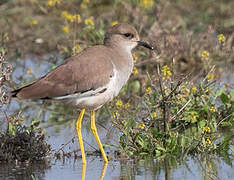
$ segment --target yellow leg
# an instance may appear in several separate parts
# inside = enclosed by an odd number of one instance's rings
[[[77,132],[80,145],[81,150],[82,160],[83,165],[87,164],[86,163],[86,161],[84,149],[82,137],[81,128],[83,116],[85,112],[85,109],[82,109],[80,114],[76,123],[76,128]]]
[[[91,129],[95,137],[99,147],[102,154],[103,159],[107,164],[108,160],[105,153],[102,145],[100,140],[98,136],[97,129],[95,123],[95,112],[93,111],[91,111]]]
[[[109,164],[105,162],[103,166],[103,167],[100,178],[99,179],[99,180],[103,180],[103,178],[104,178],[107,167],[107,164]]]
[[[86,166],[86,164],[83,164],[82,169],[82,175],[81,180],[85,180]]]

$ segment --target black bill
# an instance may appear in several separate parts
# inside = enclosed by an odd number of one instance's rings
[[[154,47],[153,47],[147,43],[146,42],[138,41],[137,42],[139,46],[141,46],[145,47],[151,50],[154,50]]]

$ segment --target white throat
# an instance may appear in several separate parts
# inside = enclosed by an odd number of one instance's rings
[[[124,50],[125,49],[130,55],[132,50],[133,49],[138,45],[136,44],[132,44],[134,43],[130,44],[125,44]]]

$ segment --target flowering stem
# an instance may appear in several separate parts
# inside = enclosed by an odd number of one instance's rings
[[[159,79],[159,84],[161,93],[163,98],[161,103],[160,104],[161,108],[162,106],[163,112],[164,127],[164,131],[165,133],[168,132],[169,128],[168,123],[168,119],[167,108],[166,99],[162,86],[162,81],[160,73],[160,65],[158,62],[157,67],[157,72]]]

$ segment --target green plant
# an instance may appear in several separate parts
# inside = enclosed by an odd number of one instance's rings
[[[120,139],[119,144],[121,151],[130,156],[141,157],[151,155],[160,158],[170,155],[182,158],[189,154],[204,153],[227,152],[233,134],[228,134],[222,138],[219,129],[223,126],[228,126],[233,129],[234,95],[234,91],[226,88],[216,89],[215,82],[209,75],[214,69],[207,74],[197,85],[187,81],[188,77],[183,78],[177,81],[173,79],[173,74],[170,67],[165,65],[161,68],[158,63],[158,78],[155,82],[151,81],[145,91],[145,95],[139,99],[138,103],[127,109],[121,100],[117,100],[113,107],[113,122],[120,132]]]

